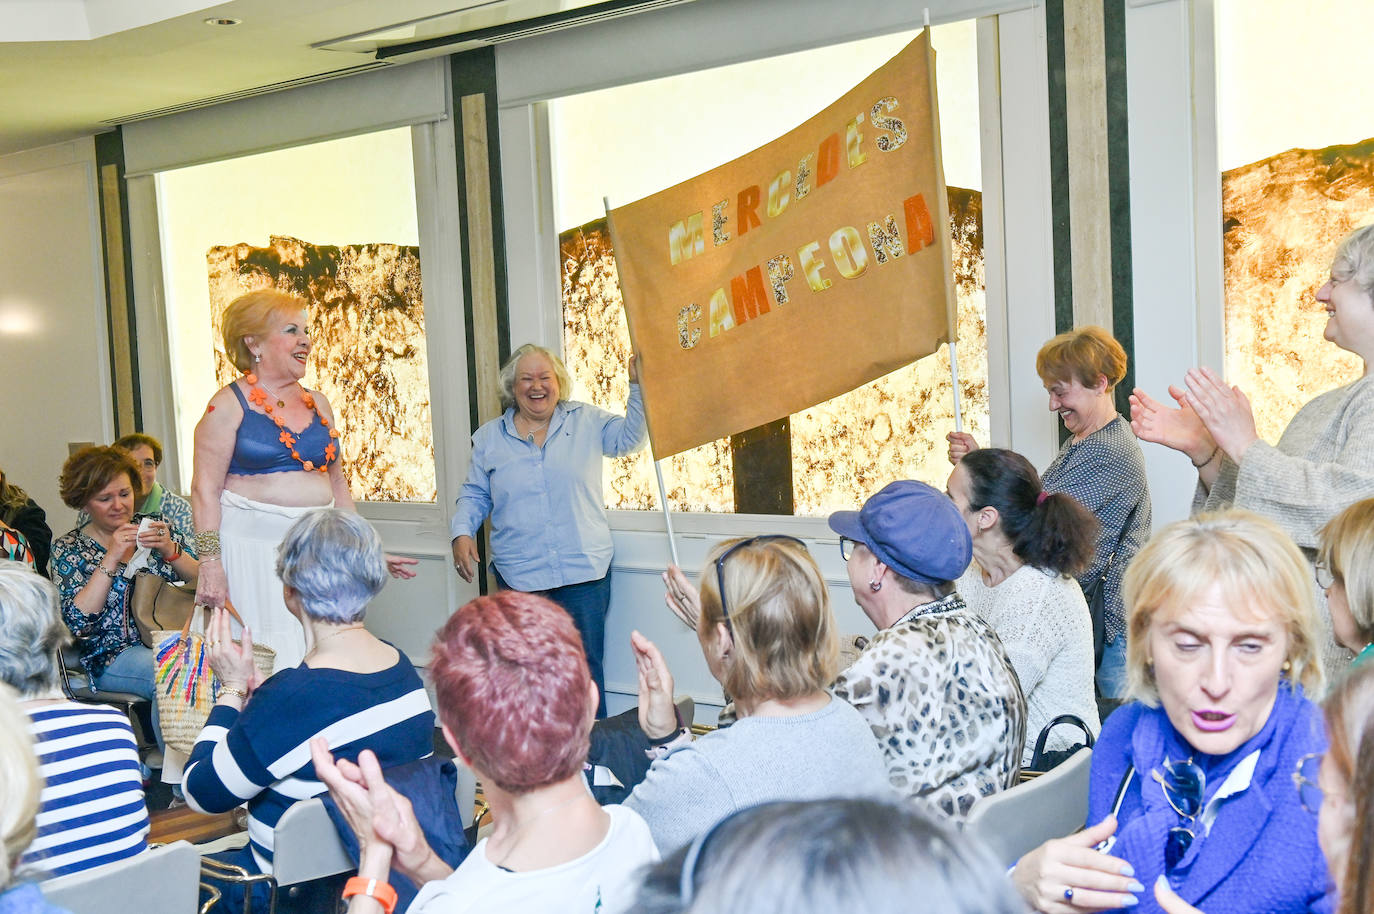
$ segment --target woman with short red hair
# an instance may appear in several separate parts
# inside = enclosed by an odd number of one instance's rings
[[[509,590],[474,600],[455,613],[437,634],[429,668],[436,690],[443,734],[457,755],[476,772],[492,811],[494,829],[455,871],[441,861],[426,842],[409,804],[387,785],[371,752],[362,753],[359,766],[333,761],[323,745],[312,745],[317,770],[358,835],[360,850],[359,880],[344,891],[353,897],[350,914],[382,911],[392,892],[384,882],[392,866],[423,887],[408,910],[417,914],[451,914],[462,911],[579,912],[611,914],[631,909],[641,866],[659,859],[648,826],[638,814],[622,806],[599,806],[588,790],[582,773],[598,699],[578,633],[569,615],[544,597]]]

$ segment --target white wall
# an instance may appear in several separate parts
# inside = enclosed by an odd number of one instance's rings
[[[90,138],[0,157],[0,365],[1,415],[0,462],[11,481],[25,489],[46,511],[55,536],[70,530],[76,515],[58,499],[57,475],[68,454],[68,442],[109,442],[114,428],[107,341],[106,303],[100,243],[94,143]]]
[[[1215,69],[1211,34],[1212,8],[1210,0],[1165,0],[1148,5],[1127,6],[1127,33],[1129,141],[1137,385],[1167,403],[1167,386],[1180,383],[1187,369],[1200,364],[1223,365],[1220,173],[1217,165],[1215,119]],[[1197,476],[1184,455],[1149,443],[1142,444],[1152,496],[1155,528],[1187,516]]]

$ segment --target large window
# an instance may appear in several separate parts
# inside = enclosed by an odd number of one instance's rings
[[[1362,0],[1328,0],[1296,6],[1283,0],[1217,0],[1217,97],[1224,239],[1226,375],[1250,396],[1261,436],[1273,442],[1299,407],[1316,394],[1358,377],[1364,368],[1359,358],[1323,340],[1324,310],[1314,295],[1327,276],[1334,248],[1350,230],[1374,220],[1374,112],[1367,103],[1367,37],[1374,28],[1374,6]]]
[[[604,216],[603,194],[616,206],[702,173],[772,140],[816,113],[816,97],[839,97],[916,37],[905,33],[558,99],[550,103],[554,172],[555,217],[561,240],[565,354],[575,382],[574,396],[621,411],[628,391],[624,367],[630,348]],[[863,387],[790,417],[791,491],[795,514],[815,516],[858,504],[888,481],[906,476],[942,485],[948,472],[943,435],[953,427],[953,394],[946,350]],[[965,428],[987,441],[989,408],[983,270],[977,64],[974,22],[933,28],[945,174],[949,187],[959,321],[958,361]],[[684,511],[734,512],[732,447],[725,439],[676,455],[662,465],[671,509]],[[607,464],[607,507],[650,510],[658,504],[650,457],[646,452]]]
[[[163,172],[157,177],[177,428],[184,481],[191,478],[192,432],[212,393],[239,374],[226,357],[220,337],[221,315],[229,302],[246,291],[272,286],[310,301],[310,329],[314,345],[304,384],[327,394],[342,432],[345,473],[355,500],[379,502],[434,502],[437,495],[410,128],[402,128]]]

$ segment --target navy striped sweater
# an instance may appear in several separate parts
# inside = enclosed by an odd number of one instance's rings
[[[363,749],[373,750],[384,769],[431,755],[435,718],[422,682],[407,656],[398,650],[399,662],[384,671],[368,674],[304,666],[278,671],[254,692],[242,712],[226,705],[215,705],[191,753],[182,784],[188,805],[201,812],[224,813],[248,801],[248,842],[260,872],[272,872],[273,830],[288,806],[327,791],[315,776],[308,742],[316,736],[325,736],[335,757],[355,761]]]

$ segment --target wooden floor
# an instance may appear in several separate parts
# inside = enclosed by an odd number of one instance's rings
[[[150,811],[151,827],[148,841],[158,843],[166,843],[179,840],[185,840],[191,843],[204,843],[242,831],[233,821],[233,814],[207,815],[194,811],[185,805],[170,809]]]

